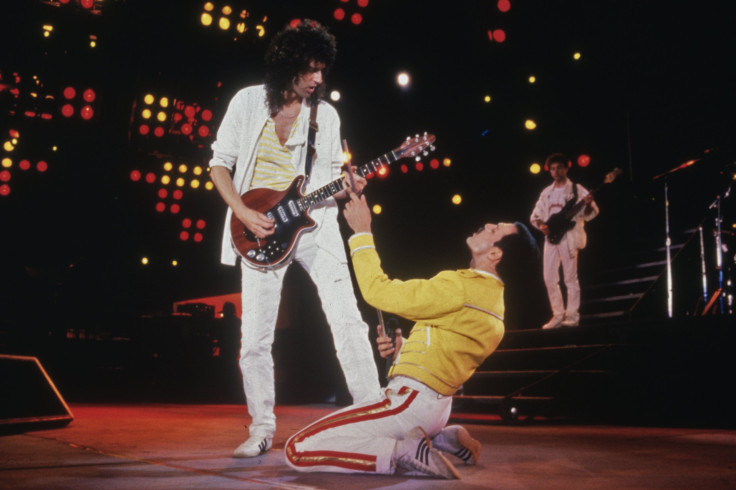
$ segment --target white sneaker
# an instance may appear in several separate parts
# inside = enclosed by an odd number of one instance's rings
[[[409,432],[405,439],[397,442],[392,458],[392,462],[397,466],[407,470],[419,472],[419,474],[448,479],[461,479],[460,475],[454,467],[444,456],[441,452],[433,448],[429,439],[424,431],[420,427],[416,427]]]
[[[557,328],[561,326],[563,322],[563,317],[552,317],[547,323],[542,326],[542,329],[550,329]]]
[[[442,451],[452,454],[460,459],[467,465],[473,465],[477,463],[480,451],[482,446],[480,442],[473,438],[465,428],[459,425],[447,426],[436,436],[432,440],[432,446]]]
[[[235,458],[248,458],[255,457],[268,451],[272,448],[272,438],[255,435],[252,435],[234,451],[233,456]]]

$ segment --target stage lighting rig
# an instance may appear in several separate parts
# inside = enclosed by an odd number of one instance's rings
[[[94,15],[102,15],[103,0],[41,0],[41,3],[47,5],[60,8],[72,9],[79,11],[87,12]],[[105,0],[106,2],[110,3],[110,0]]]
[[[229,3],[218,5],[214,2],[208,1],[203,5],[200,20],[201,25],[206,28],[212,28],[221,32],[234,36],[233,40],[237,40],[245,36],[250,35],[259,38],[264,38],[266,31],[266,25],[268,21],[268,15],[256,15],[250,10],[243,8],[235,8]]]

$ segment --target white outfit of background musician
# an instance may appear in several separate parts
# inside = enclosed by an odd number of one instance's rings
[[[252,86],[239,91],[230,103],[213,144],[213,157],[210,163],[212,179],[224,200],[229,205],[224,230],[221,260],[225,265],[236,265],[237,256],[230,237],[230,223],[235,207],[241,219],[255,235],[263,238],[272,233],[272,226],[264,215],[244,207],[239,196],[250,189],[256,167],[259,141],[269,119],[287,130],[284,146],[291,154],[291,161],[278,162],[283,168],[295,170],[295,174],[305,174],[310,107],[311,96],[321,87],[325,62],[311,58],[309,67],[294,78],[285,92],[288,97],[276,110],[270,109],[265,86]],[[317,226],[312,231],[302,234],[291,257],[303,267],[315,284],[333,336],[336,353],[354,402],[364,402],[379,395],[380,386],[367,326],[358,309],[337,220],[338,207],[334,199],[330,198],[311,208],[310,214]],[[274,370],[271,351],[286,265],[268,270],[252,269],[241,261],[242,285],[242,304],[240,364],[249,413],[252,418],[250,438],[235,450],[234,457],[253,457],[270,449],[276,428]],[[342,163],[339,118],[335,109],[323,101],[318,101],[316,148],[306,192],[310,192],[340,178]],[[295,43],[300,46],[316,41],[318,45],[330,39],[334,50],[334,38],[315,22],[304,21],[298,27],[282,30],[281,42],[287,43],[300,35],[306,41]],[[280,122],[293,117],[293,127]],[[277,47],[271,53],[291,52]]]
[[[573,219],[576,225],[566,233],[558,244],[551,244],[549,238],[545,240],[543,255],[543,272],[553,317],[542,328],[555,328],[561,326],[575,326],[579,324],[580,289],[578,277],[578,251],[586,247],[587,237],[583,224],[598,215],[599,209],[586,189],[579,184],[575,184],[567,178],[569,160],[562,154],[554,154],[547,158],[547,165],[554,182],[542,191],[530,217],[531,224],[547,235],[546,223],[550,217],[561,210],[568,201],[574,197],[573,185],[577,185],[577,200],[589,201]],[[567,304],[564,303],[559,283],[559,273],[561,265],[567,293]]]

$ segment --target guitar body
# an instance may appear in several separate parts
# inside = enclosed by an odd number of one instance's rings
[[[247,265],[260,269],[269,268],[279,265],[289,257],[301,234],[313,229],[316,225],[307,212],[311,207],[344,190],[343,177],[331,182],[305,196],[302,192],[302,186],[306,177],[298,175],[286,190],[280,191],[264,188],[251,189],[241,196],[242,202],[249,208],[259,212],[274,220],[274,234],[260,240],[241,222],[233,215],[231,219],[230,228],[232,243]],[[423,136],[408,137],[399,147],[366,164],[354,169],[355,173],[364,177],[402,158],[416,156],[422,152],[427,155],[427,149],[434,149],[435,136],[424,132]]]
[[[547,236],[548,241],[553,244],[558,244],[569,230],[575,226],[575,221],[571,220],[568,216],[569,211],[574,207],[576,203],[574,198],[569,200],[561,210],[551,216],[546,223],[549,229],[549,233]]]
[[[571,198],[561,210],[551,216],[546,223],[549,229],[547,237],[548,241],[553,244],[558,244],[567,232],[575,226],[574,216],[586,205],[584,198],[576,202],[576,198]],[[616,177],[622,173],[621,169],[616,168],[606,174],[602,183],[588,193],[592,196],[605,184],[608,184],[614,181]]]
[[[274,234],[260,240],[252,234],[243,223],[233,216],[230,225],[231,236],[234,246],[248,264],[257,268],[264,268],[278,265],[285,261],[291,253],[301,234],[315,227],[315,223],[308,214],[306,210],[300,210],[295,203],[302,197],[301,186],[304,180],[304,176],[298,176],[286,190],[280,191],[264,188],[251,189],[241,196],[243,203],[248,207],[264,214],[275,221]]]

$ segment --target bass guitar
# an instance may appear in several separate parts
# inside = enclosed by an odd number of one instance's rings
[[[567,232],[575,226],[575,222],[573,219],[586,204],[584,199],[577,201],[572,197],[561,210],[551,216],[546,223],[549,229],[547,237],[548,241],[553,244],[558,244]],[[616,177],[622,173],[622,169],[616,168],[604,176],[604,181],[588,193],[592,195],[595,193],[605,184],[611,183]]]
[[[310,208],[344,189],[343,178],[337,179],[307,195],[302,195],[302,186],[306,177],[300,175],[296,177],[286,190],[280,191],[264,188],[251,189],[241,196],[242,202],[248,207],[264,214],[274,221],[274,233],[263,239],[258,238],[239,220],[233,215],[230,226],[232,243],[247,264],[255,268],[267,268],[279,265],[289,257],[301,234],[313,229],[316,225],[307,212]],[[425,133],[405,140],[399,147],[361,166],[355,168],[356,173],[363,177],[377,171],[382,167],[406,157],[416,157],[434,149],[435,135]]]

